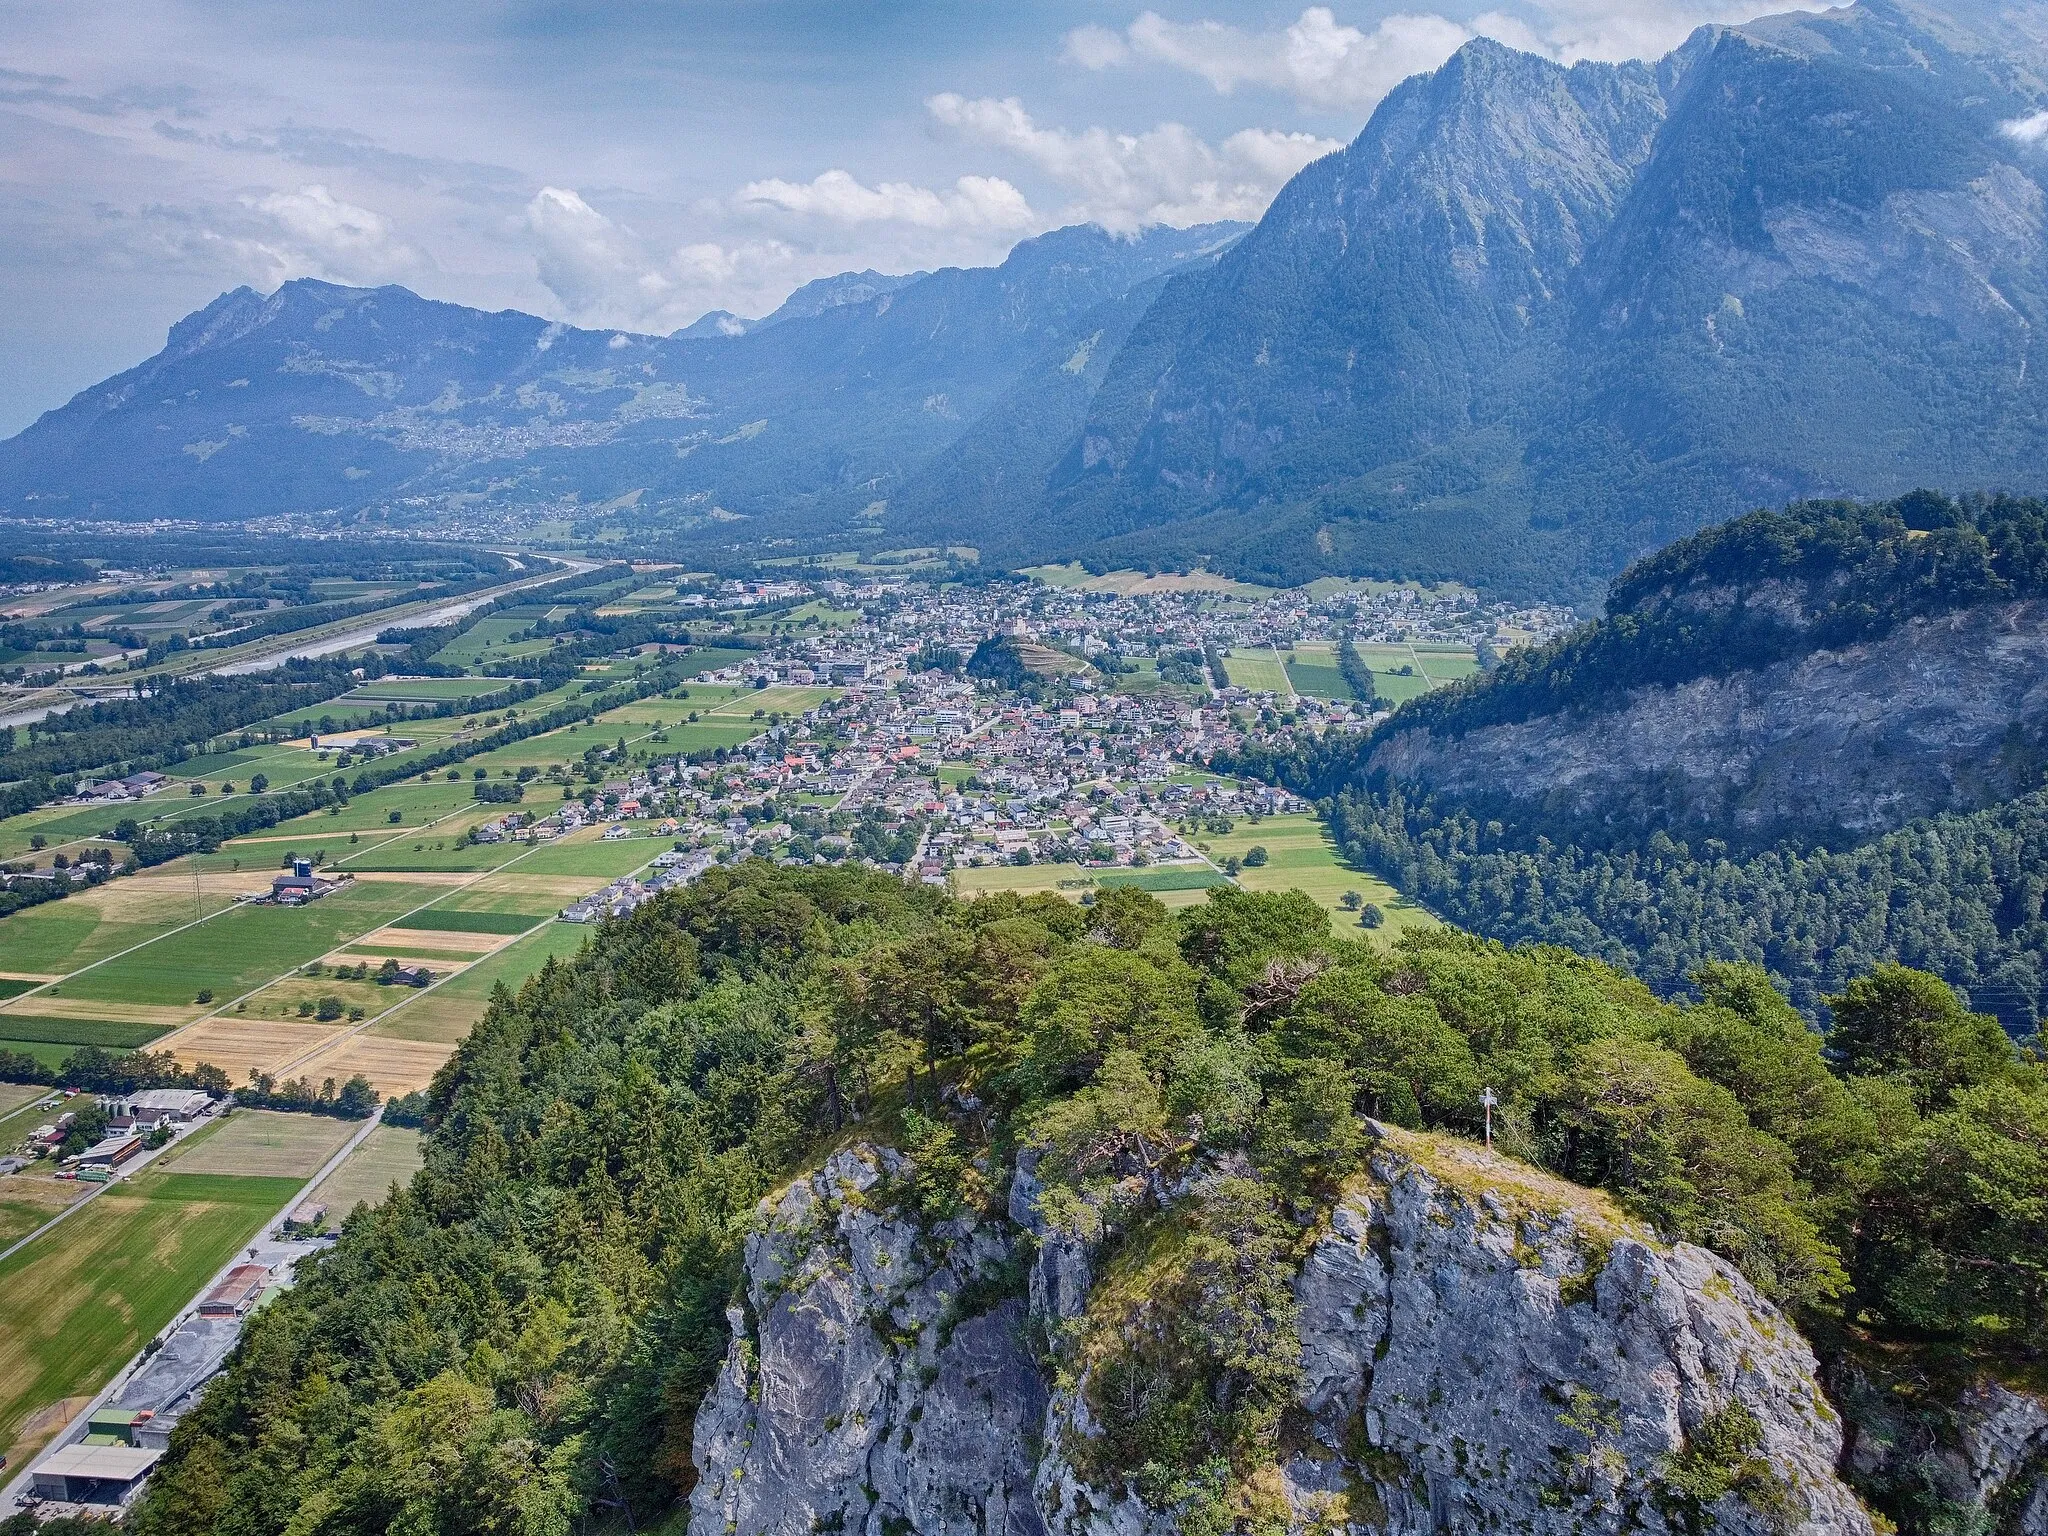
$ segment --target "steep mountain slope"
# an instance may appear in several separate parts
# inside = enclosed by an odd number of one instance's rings
[[[1389,96],[1351,147],[1297,176],[1257,229],[1212,272],[1174,283],[1119,358],[1050,486],[1049,539],[1144,530],[1103,547],[1101,559],[1218,557],[1238,569],[1291,579],[1323,569],[1372,569],[1583,592],[1631,556],[1743,505],[1812,493],[1891,494],[1917,483],[2039,488],[2048,395],[2034,341],[2048,317],[2048,157],[2000,130],[2041,106],[2048,23],[2038,8],[1923,10],[1871,0],[1843,12],[1702,32],[1657,67],[1557,66],[1481,41]]]
[[[770,319],[732,336],[715,324],[672,339],[583,331],[515,313],[488,314],[424,300],[400,288],[357,290],[300,280],[267,297],[239,289],[178,325],[158,357],[79,396],[0,447],[0,503],[22,513],[223,520],[332,511],[408,521],[610,503],[631,509],[642,526],[722,527],[732,517],[779,519],[778,532],[839,525],[953,438],[1044,349],[1069,343],[1092,310],[1188,260],[1204,259],[1238,231],[1221,225],[1122,240],[1090,227],[1062,230],[1021,244],[1001,267],[892,278],[860,273],[807,286]]]

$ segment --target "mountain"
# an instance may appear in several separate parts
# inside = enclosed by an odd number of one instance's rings
[[[2034,350],[2048,315],[2048,154],[2001,129],[2043,107],[2048,12],[1960,5],[1947,12],[1867,0],[1847,10],[1702,31],[1658,65],[1554,64],[1481,39],[1389,95],[1353,144],[1295,177],[1255,230],[1210,270],[1172,283],[1118,356],[1047,488],[1048,510],[1033,536],[1062,547],[1107,535],[1099,559],[1183,561],[1207,553],[1232,569],[1284,581],[1335,568],[1470,579],[1530,590],[1585,593],[1630,557],[1744,507],[1810,494],[1896,494],[1916,483],[2041,488],[2048,382]]]
[[[240,288],[178,324],[157,357],[78,396],[0,447],[0,503],[21,514],[219,520],[335,513],[401,524],[524,522],[551,510],[585,517],[630,516],[640,532],[724,539],[745,518],[767,524],[753,536],[859,536],[872,526],[856,517],[910,469],[934,456],[1046,349],[1073,348],[1093,310],[1168,271],[1209,258],[1242,230],[1215,225],[1122,239],[1090,226],[1065,229],[1020,244],[1000,267],[889,277],[864,272],[808,285],[766,321],[728,326],[713,315],[671,338],[582,330],[514,312],[485,313],[423,299],[402,288],[352,289],[302,279],[265,296]]]
[[[1996,0],[1862,0],[1839,10],[1703,28],[1662,61],[1565,66],[1482,39],[1389,93],[1351,144],[1297,174],[1254,228],[1155,229],[1132,241],[1077,227],[1023,242],[1000,267],[891,276],[864,270],[810,283],[761,322],[714,313],[666,339],[584,331],[316,283],[228,296],[177,327],[167,351],[0,443],[0,509],[126,518],[327,515],[511,529],[562,515],[704,561],[902,544],[972,543],[995,563],[1078,556],[1095,565],[1209,566],[1283,585],[1328,572],[1457,580],[1593,606],[1604,581],[1636,556],[1747,508],[1808,496],[1892,497],[1918,484],[2034,492],[2048,487],[2048,177],[2048,9]]]
[[[857,273],[849,272],[815,280],[798,288],[773,312],[753,325],[767,326],[793,319],[811,318],[842,305],[864,303],[901,289],[928,275],[923,272],[891,276],[868,269]]]

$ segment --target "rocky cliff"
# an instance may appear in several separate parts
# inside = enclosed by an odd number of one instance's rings
[[[1544,821],[1667,826],[1678,837],[1713,832],[1758,844],[1782,835],[1845,832],[1860,840],[1942,810],[1974,810],[2031,789],[2040,781],[2039,747],[2048,719],[2048,603],[2035,600],[1986,605],[1911,621],[1868,643],[1814,651],[1768,667],[1630,691],[1619,707],[1557,712],[1442,739],[1425,728],[1398,731],[1375,747],[1367,765],[1411,789],[1441,792],[1469,805],[1539,812]]]
[[[1692,1245],[1661,1243],[1598,1196],[1460,1143],[1376,1127],[1367,1165],[1300,1236],[1292,1291],[1300,1352],[1296,1391],[1263,1467],[1235,1472],[1229,1511],[1269,1531],[1872,1532],[1872,1522],[1836,1471],[1844,1436],[1801,1334],[1722,1260]],[[872,1536],[1159,1536],[1191,1528],[1184,1508],[1147,1505],[1135,1477],[1090,1479],[1101,1464],[1094,1365],[1078,1344],[1092,1328],[1130,1326],[1149,1301],[1098,1276],[1097,1254],[1043,1223],[1029,1171],[1016,1176],[1007,1213],[921,1222],[906,1203],[906,1165],[897,1153],[856,1145],[765,1203],[746,1248],[745,1283],[724,1368],[696,1423],[692,1527],[703,1536],[804,1536],[828,1530]],[[1168,1199],[1200,1199],[1205,1175],[1197,1170]]]

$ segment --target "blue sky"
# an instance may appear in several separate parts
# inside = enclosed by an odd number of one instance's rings
[[[1086,219],[1117,229],[1256,216],[1292,172],[1355,134],[1385,90],[1479,32],[1565,60],[1660,55],[1696,25],[1789,7],[1717,0],[1481,0],[1475,4],[1243,5],[1097,0],[626,0],[622,3],[372,0],[331,7],[261,0],[0,0],[0,435],[157,350],[170,323],[238,283],[268,290],[293,277],[406,285],[434,297],[591,324],[668,332],[713,307],[760,315],[809,278],[869,266],[889,271],[992,262],[1023,236]]]

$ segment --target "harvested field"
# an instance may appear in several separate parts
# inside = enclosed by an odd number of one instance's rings
[[[360,1072],[386,1097],[396,1096],[425,1087],[445,1060],[453,1053],[453,1044],[399,1039],[363,1034],[347,1038],[293,1069],[293,1076],[303,1075],[318,1081],[331,1075],[339,1082]]]
[[[358,1123],[328,1116],[239,1108],[227,1116],[212,1133],[189,1148],[168,1154],[161,1165],[178,1173],[308,1178],[320,1169],[358,1127]]]
[[[179,1062],[188,1068],[205,1060],[223,1068],[233,1082],[245,1081],[251,1068],[267,1072],[331,1039],[343,1025],[337,1024],[300,1024],[281,1021],[250,1020],[223,1016],[206,1019],[156,1043],[156,1048],[173,1050]]]
[[[399,927],[393,926],[366,935],[358,942],[401,947],[422,943],[430,944],[437,949],[473,955],[487,954],[505,943],[510,936],[501,932],[460,931],[451,929]],[[591,886],[585,881],[583,889],[588,890]],[[522,926],[531,926],[531,919]]]
[[[7,1029],[10,1020],[18,1016],[29,1016],[111,1022],[166,1028],[176,1027],[204,1011],[204,1005],[177,1006],[127,1003],[94,999],[78,999],[51,992],[44,992],[21,999],[12,1006],[0,1007],[0,1030]]]

